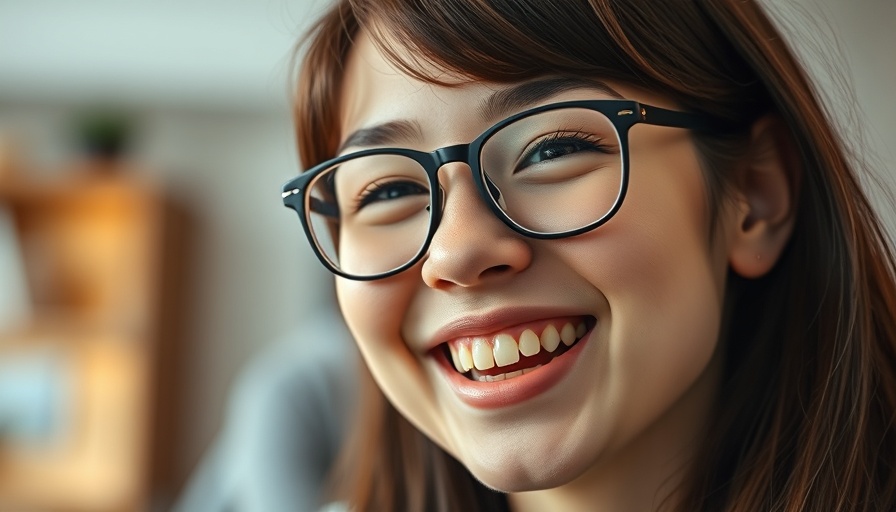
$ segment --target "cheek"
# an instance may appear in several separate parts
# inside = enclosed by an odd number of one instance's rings
[[[401,322],[402,313],[407,303],[406,295],[392,280],[365,282],[337,278],[336,286],[338,301],[346,322],[361,350],[366,353],[374,347],[378,346],[382,349],[394,350],[398,348],[394,346],[396,340],[385,341],[388,337],[387,333],[397,332]]]
[[[591,280],[616,306],[641,304],[652,307],[652,318],[644,318],[646,324],[653,323],[654,318],[662,318],[664,312],[684,309],[695,302],[719,303],[722,297],[725,264],[723,252],[711,246],[709,230],[710,223],[704,179],[692,146],[678,143],[674,148],[659,152],[632,155],[630,182],[627,196],[620,210],[613,219],[576,247],[577,254],[568,259],[572,266],[579,260],[587,264],[578,264],[581,273],[592,276]]]
[[[712,358],[717,344],[722,308],[725,267],[719,253],[710,247],[704,182],[693,151],[663,153],[662,158],[641,157],[633,160],[629,193],[619,214],[587,240],[570,240],[567,262],[596,286],[605,296],[610,308],[608,366],[615,397],[628,403],[619,432],[636,432],[652,421],[699,379]]]
[[[395,279],[372,282],[363,282],[338,279],[336,288],[340,306],[347,324],[357,344],[375,379],[379,382],[389,383],[388,377],[395,372],[388,372],[390,361],[412,357],[412,353],[401,337],[400,328],[410,295],[404,292],[399,280]]]
[[[385,395],[404,417],[432,438],[440,439],[441,428],[436,420],[436,412],[432,405],[435,401],[432,388],[415,353],[407,345],[401,334],[401,327],[414,294],[413,273],[375,282],[360,282],[338,278],[336,287],[339,303],[346,322],[374,379]]]

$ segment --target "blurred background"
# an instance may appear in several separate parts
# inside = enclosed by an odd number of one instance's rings
[[[295,215],[282,206],[279,187],[298,172],[287,89],[293,47],[308,24],[327,3],[322,0],[152,0],[0,0],[0,332],[0,504],[34,502],[33,510],[114,510],[165,509],[179,492],[219,427],[231,383],[244,362],[270,342],[306,320],[319,303],[330,306],[329,278],[307,247]]]
[[[248,361],[278,339],[332,305],[329,279],[309,250],[296,217],[280,203],[279,185],[299,172],[291,128],[287,83],[294,44],[327,0],[0,0],[0,511],[110,511],[167,510],[181,492],[220,429],[234,381]],[[896,102],[891,100],[896,71],[891,49],[896,48],[896,2],[885,0],[768,0],[794,45],[810,65],[840,126],[883,183],[892,188],[896,177]],[[896,233],[893,207],[877,181],[867,185],[884,210],[887,224]]]

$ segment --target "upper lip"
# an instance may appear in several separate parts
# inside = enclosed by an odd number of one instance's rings
[[[424,351],[429,351],[445,342],[462,337],[485,335],[502,331],[521,324],[557,317],[581,315],[591,315],[579,309],[567,308],[533,307],[519,307],[494,310],[472,315],[460,316],[449,321],[442,326],[431,336],[423,347]]]

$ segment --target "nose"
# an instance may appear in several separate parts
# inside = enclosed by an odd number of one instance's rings
[[[444,191],[444,203],[441,222],[432,239],[422,266],[422,277],[427,286],[435,289],[466,288],[506,279],[527,268],[531,263],[533,255],[529,240],[513,231],[492,213],[477,192],[469,167],[464,163],[450,163],[440,169],[440,181]]]

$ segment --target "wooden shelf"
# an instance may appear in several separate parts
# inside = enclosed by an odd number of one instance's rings
[[[68,403],[61,433],[45,446],[20,446],[0,441],[0,510],[120,512],[146,509],[148,501],[148,470],[155,330],[160,277],[162,202],[154,188],[104,168],[91,170],[89,165],[63,179],[40,181],[8,179],[0,183],[0,205],[13,214],[33,305],[33,321],[14,332],[0,333],[0,359],[37,350],[54,351],[66,365]]]

